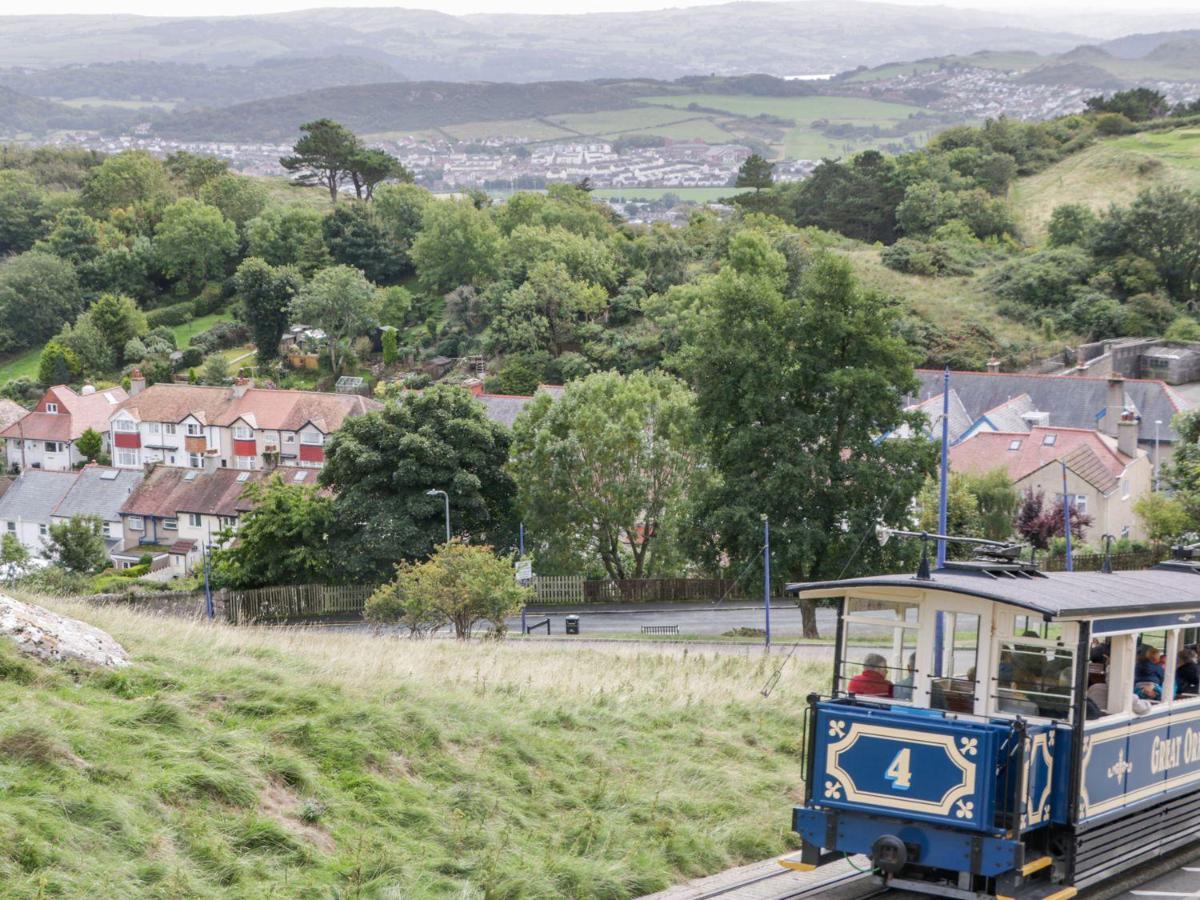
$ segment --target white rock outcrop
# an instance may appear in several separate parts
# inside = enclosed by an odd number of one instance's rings
[[[22,652],[46,661],[75,660],[102,667],[117,668],[130,664],[128,654],[109,634],[81,621],[59,615],[41,607],[21,602],[0,594],[0,637],[12,640]]]

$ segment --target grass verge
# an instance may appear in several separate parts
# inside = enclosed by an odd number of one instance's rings
[[[296,630],[240,630],[141,616],[127,610],[83,608],[56,601],[49,604],[106,628],[130,650],[135,664],[120,672],[93,672],[31,663],[0,642],[0,882],[5,896],[240,897],[632,897],[789,848],[788,808],[799,791],[803,696],[827,677],[823,666],[791,663],[769,700],[757,693],[776,660],[673,649],[574,649],[486,643],[421,642]]]

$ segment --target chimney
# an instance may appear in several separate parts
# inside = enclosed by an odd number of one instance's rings
[[[233,396],[239,399],[243,397],[252,384],[249,379],[242,377],[238,377],[235,381],[233,387]]]
[[[130,374],[130,387],[128,392],[130,397],[136,396],[146,388],[146,380],[140,369],[135,367]]]
[[[1124,379],[1121,375],[1114,374],[1108,379],[1107,386],[1105,414],[1102,420],[1102,431],[1112,437],[1118,437],[1119,424],[1125,411],[1125,400]]]
[[[203,458],[203,469],[206,474],[210,474],[216,471],[219,467],[219,450],[215,448],[206,451]]]
[[[484,386],[483,381],[477,378],[471,378],[463,381],[463,386],[474,396],[482,396]]]
[[[1021,418],[1030,429],[1036,426],[1049,426],[1049,413],[1044,411],[1038,411],[1034,410],[1022,414]]]
[[[1120,419],[1118,425],[1118,451],[1124,455],[1133,458],[1137,458],[1139,423],[1134,413],[1128,411]]]
[[[994,357],[988,359],[986,366],[987,373],[999,373],[1001,364],[1000,360]]]

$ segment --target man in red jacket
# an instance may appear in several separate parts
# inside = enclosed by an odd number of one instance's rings
[[[850,680],[848,690],[850,694],[869,696],[891,697],[893,693],[893,686],[886,676],[887,666],[886,660],[881,654],[871,653],[866,656],[863,663],[863,671]]]

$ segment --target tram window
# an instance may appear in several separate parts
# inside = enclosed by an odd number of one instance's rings
[[[916,673],[916,650],[918,634],[918,606],[909,603],[848,598],[843,624],[844,635],[838,684],[841,691],[858,695],[891,698],[907,701],[912,699]]]
[[[977,614],[960,612],[942,611],[943,621],[941,647],[935,647],[935,654],[940,653],[940,659],[936,660],[931,687],[931,708],[942,708],[957,712],[974,713],[977,683],[977,669],[980,634],[980,618]]]
[[[1143,632],[1137,635],[1133,680],[1133,690],[1135,695],[1152,703],[1159,703],[1168,698],[1172,686],[1166,677],[1167,665],[1168,633],[1165,629],[1151,632]]]
[[[1063,637],[1063,627],[1061,623],[1045,621],[1041,616],[1018,614],[1013,617],[1013,629],[1011,633],[1013,637],[1034,637],[1044,640],[1060,641]]]
[[[1070,718],[1071,699],[1073,688],[1073,651],[1067,648],[1037,641],[1033,638],[1015,639],[999,641],[995,675],[994,708],[996,712],[1027,716],[1037,716],[1066,720]]]

